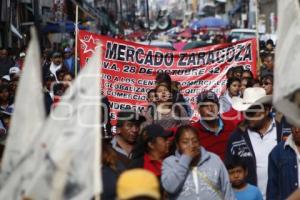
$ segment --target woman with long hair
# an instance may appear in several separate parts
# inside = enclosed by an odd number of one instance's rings
[[[169,142],[168,138],[174,135],[169,131],[165,131],[162,126],[156,124],[152,124],[147,126],[142,130],[132,153],[132,161],[129,168],[142,168],[147,170],[151,172],[160,180],[161,174],[161,169],[163,160],[169,155]],[[161,195],[164,197],[164,192],[162,186],[160,188]]]
[[[202,146],[201,148],[197,129],[189,125],[178,127],[175,137],[176,150],[175,155],[171,155],[163,161],[161,181],[163,187],[169,194],[170,199],[182,200],[186,199],[193,200],[207,199],[214,200],[218,200],[222,199],[231,200],[235,199],[234,193],[231,187],[227,171],[223,163],[219,157],[213,153],[206,151]]]
[[[169,143],[168,138],[174,135],[169,131],[165,131],[162,126],[156,124],[152,124],[145,127],[141,132],[137,141],[137,143],[132,153],[132,158],[133,160],[130,167],[134,168],[138,167],[146,169],[152,172],[159,177],[161,176],[161,165],[163,160],[169,153]]]
[[[181,125],[186,124],[189,122],[189,118],[186,111],[180,103],[177,103],[173,102],[172,95],[172,91],[171,86],[165,83],[160,83],[155,87],[155,91],[157,98],[157,100],[154,107],[147,112],[147,124],[152,124],[150,123],[158,124],[165,128],[165,129],[169,129],[176,128]]]

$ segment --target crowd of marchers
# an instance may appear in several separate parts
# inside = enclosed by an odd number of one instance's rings
[[[193,111],[182,93],[179,83],[171,79],[170,75],[166,73],[158,73],[155,80],[155,87],[147,93],[149,105],[142,113],[134,110],[120,110],[117,115],[116,133],[112,133],[109,109],[102,109],[102,173],[103,191],[101,195],[101,199],[137,200],[142,199],[196,199],[239,199],[243,200],[278,199],[286,199],[299,187],[300,175],[299,157],[300,147],[300,127],[296,127],[289,124],[284,116],[275,109],[272,104],[274,57],[274,44],[270,40],[261,49],[260,53],[262,62],[257,75],[253,75],[251,71],[240,66],[231,67],[227,72],[227,82],[226,89],[219,98],[212,90],[206,90],[196,95],[197,108]],[[44,49],[41,59],[45,106],[48,114],[55,106],[67,88],[77,72],[74,65],[76,61],[71,49],[67,47],[59,51],[50,52],[50,49]],[[1,153],[3,152],[8,131],[10,118],[13,113],[13,104],[19,77],[23,67],[25,53],[21,52],[16,56],[8,55],[7,49],[0,49],[0,122]],[[195,111],[200,115],[199,121],[194,122],[190,120]],[[103,103],[109,108],[109,100],[104,96]]]

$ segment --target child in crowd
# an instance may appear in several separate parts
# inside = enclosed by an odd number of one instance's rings
[[[245,180],[248,172],[247,167],[244,163],[239,160],[235,160],[231,162],[226,164],[227,169],[229,174],[230,181],[235,194],[236,199],[239,200],[263,200],[263,198],[262,194],[258,188],[257,187],[247,183],[246,182]]]

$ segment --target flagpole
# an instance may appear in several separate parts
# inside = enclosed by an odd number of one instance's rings
[[[95,185],[94,183],[95,189],[94,187],[95,195],[95,200],[100,200],[100,194],[97,194],[97,191],[99,191],[99,187],[101,192],[103,191],[102,182],[101,170],[102,160],[101,156],[102,142],[102,128],[100,123],[99,130],[100,131],[96,133],[95,146],[95,164],[94,169]],[[99,122],[101,123],[102,120],[103,114],[101,110],[102,108],[102,87],[101,82],[102,70],[102,66],[100,66],[100,68],[98,76],[99,80],[98,84],[100,84],[99,105],[100,109]],[[100,63],[102,63],[102,52],[100,48]],[[98,43],[99,46],[102,46],[100,45],[102,44]]]
[[[78,6],[76,3],[76,17],[75,21],[76,19],[75,26],[75,77],[77,77],[78,65]]]

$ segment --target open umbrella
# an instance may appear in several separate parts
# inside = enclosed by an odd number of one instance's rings
[[[194,30],[196,29],[207,28],[226,28],[229,24],[228,22],[222,19],[217,18],[213,17],[207,17],[200,20],[194,21],[190,24],[190,28]]]

